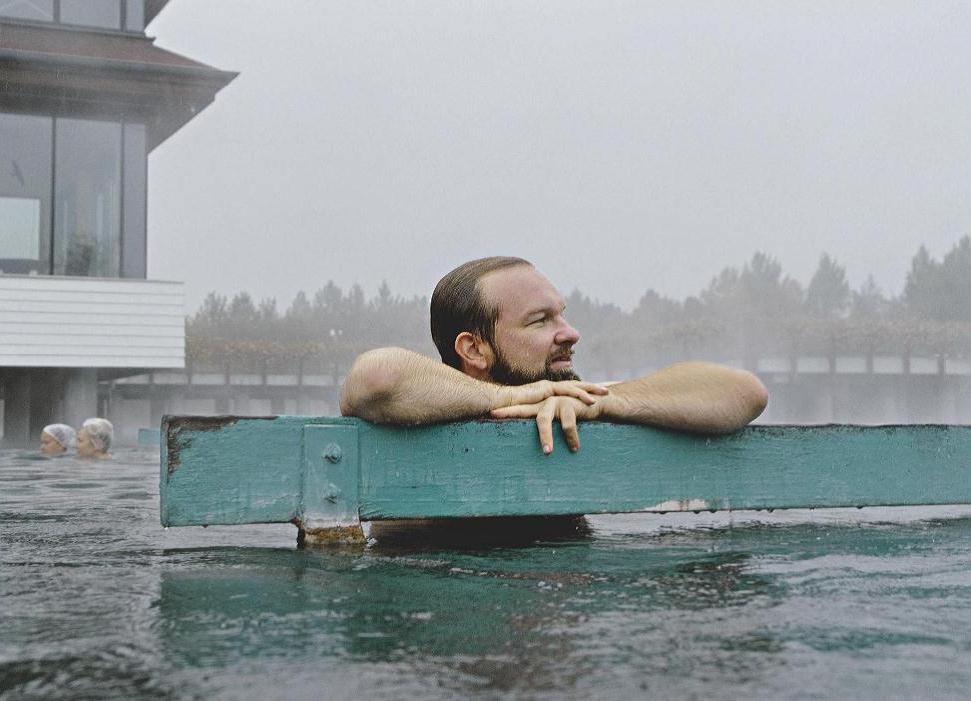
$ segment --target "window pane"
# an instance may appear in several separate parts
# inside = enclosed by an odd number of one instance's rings
[[[116,29],[120,29],[120,0],[61,0],[60,22],[70,24]]]
[[[53,0],[0,0],[0,15],[8,17],[38,21],[53,21],[54,17],[53,6]]]
[[[36,273],[46,274],[50,272],[51,142],[52,119],[48,117],[17,115],[0,113],[0,270],[10,273]]]
[[[39,198],[14,198],[0,196],[0,220],[3,224],[3,234],[0,238],[0,255],[13,259],[30,259],[37,260],[39,256],[40,202]]]
[[[144,0],[126,0],[126,23],[125,30],[132,31],[142,32],[144,29]]]
[[[147,158],[145,125],[127,123],[124,128],[124,167],[123,246],[122,277],[146,278],[146,176]]]
[[[120,200],[121,124],[59,118],[56,122],[54,249],[54,273],[83,276],[119,277],[120,259]]]

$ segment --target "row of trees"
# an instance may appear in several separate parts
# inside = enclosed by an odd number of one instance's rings
[[[922,246],[914,256],[901,296],[886,296],[870,276],[858,290],[850,289],[844,267],[825,253],[807,287],[785,274],[774,258],[758,252],[741,267],[725,267],[700,294],[676,301],[649,289],[629,313],[612,304],[593,300],[576,289],[568,298],[568,317],[584,334],[577,365],[590,376],[606,377],[688,357],[753,361],[760,355],[834,354],[839,352],[971,356],[971,238],[965,236],[938,262]],[[211,292],[187,325],[188,357],[191,366],[250,367],[330,373],[339,379],[358,352],[383,345],[402,345],[434,356],[428,328],[428,300],[424,297],[404,298],[393,294],[385,282],[370,300],[357,284],[346,292],[330,281],[310,298],[301,291],[282,313],[273,299],[254,300],[244,291],[229,298]]]

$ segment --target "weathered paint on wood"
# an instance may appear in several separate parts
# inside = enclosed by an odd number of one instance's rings
[[[746,509],[971,503],[971,426],[758,426],[727,436],[700,436],[636,426],[596,423],[581,424],[581,451],[572,454],[558,434],[553,455],[542,453],[531,421],[481,421],[412,428],[379,426],[352,418],[268,417],[165,417],[162,433],[161,518],[163,525],[224,524],[292,521],[317,525],[350,525],[360,520],[411,518],[582,514],[613,512]]]

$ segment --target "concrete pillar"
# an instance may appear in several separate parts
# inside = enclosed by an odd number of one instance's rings
[[[78,429],[85,419],[98,415],[97,377],[97,368],[74,368],[68,370],[64,390],[63,410],[64,414],[62,421]]]
[[[184,408],[185,406],[185,396],[184,392],[178,391],[173,391],[169,396],[165,402],[165,415],[179,415],[187,413]],[[157,424],[152,426],[152,428],[160,428],[159,424]]]
[[[250,409],[250,398],[248,394],[239,393],[232,398],[233,412],[234,415],[243,416],[249,415]]]
[[[966,424],[971,423],[971,378],[965,377],[953,379],[956,389],[954,396],[954,414],[956,423]]]
[[[160,428],[162,416],[165,414],[165,399],[159,396],[157,392],[155,392],[150,399],[149,416],[149,428]]]
[[[298,392],[296,400],[296,413],[299,415],[305,416],[309,414],[310,401],[305,391],[301,388]]]
[[[961,423],[961,420],[956,411],[957,405],[958,383],[951,381],[951,378],[942,375],[937,378],[938,390],[938,412],[939,420],[944,423]]]
[[[29,370],[13,370],[7,375],[4,390],[4,428],[3,447],[26,447],[31,444],[30,425],[31,375]]]
[[[825,396],[823,408],[826,423],[830,423],[837,420],[837,382],[835,373],[831,372],[826,382],[819,383],[825,387]],[[835,359],[831,363],[832,368],[835,364]]]
[[[230,399],[226,396],[217,396],[214,401],[214,413],[217,415],[230,415]]]
[[[60,404],[64,381],[63,371],[45,368],[31,371],[30,428],[31,435],[38,437],[44,426],[53,423],[63,423]]]

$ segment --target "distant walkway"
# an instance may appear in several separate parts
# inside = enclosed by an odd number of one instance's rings
[[[756,360],[754,370],[770,390],[770,404],[759,422],[778,423],[950,423],[971,424],[971,360],[920,356],[840,355],[835,356],[763,357]],[[165,371],[100,382],[99,396],[103,414],[111,418],[125,443],[136,443],[139,428],[157,428],[163,414],[237,415],[244,416],[293,414],[300,415],[338,415],[340,383],[329,374],[206,372]],[[743,368],[744,362],[725,360],[729,364]]]

